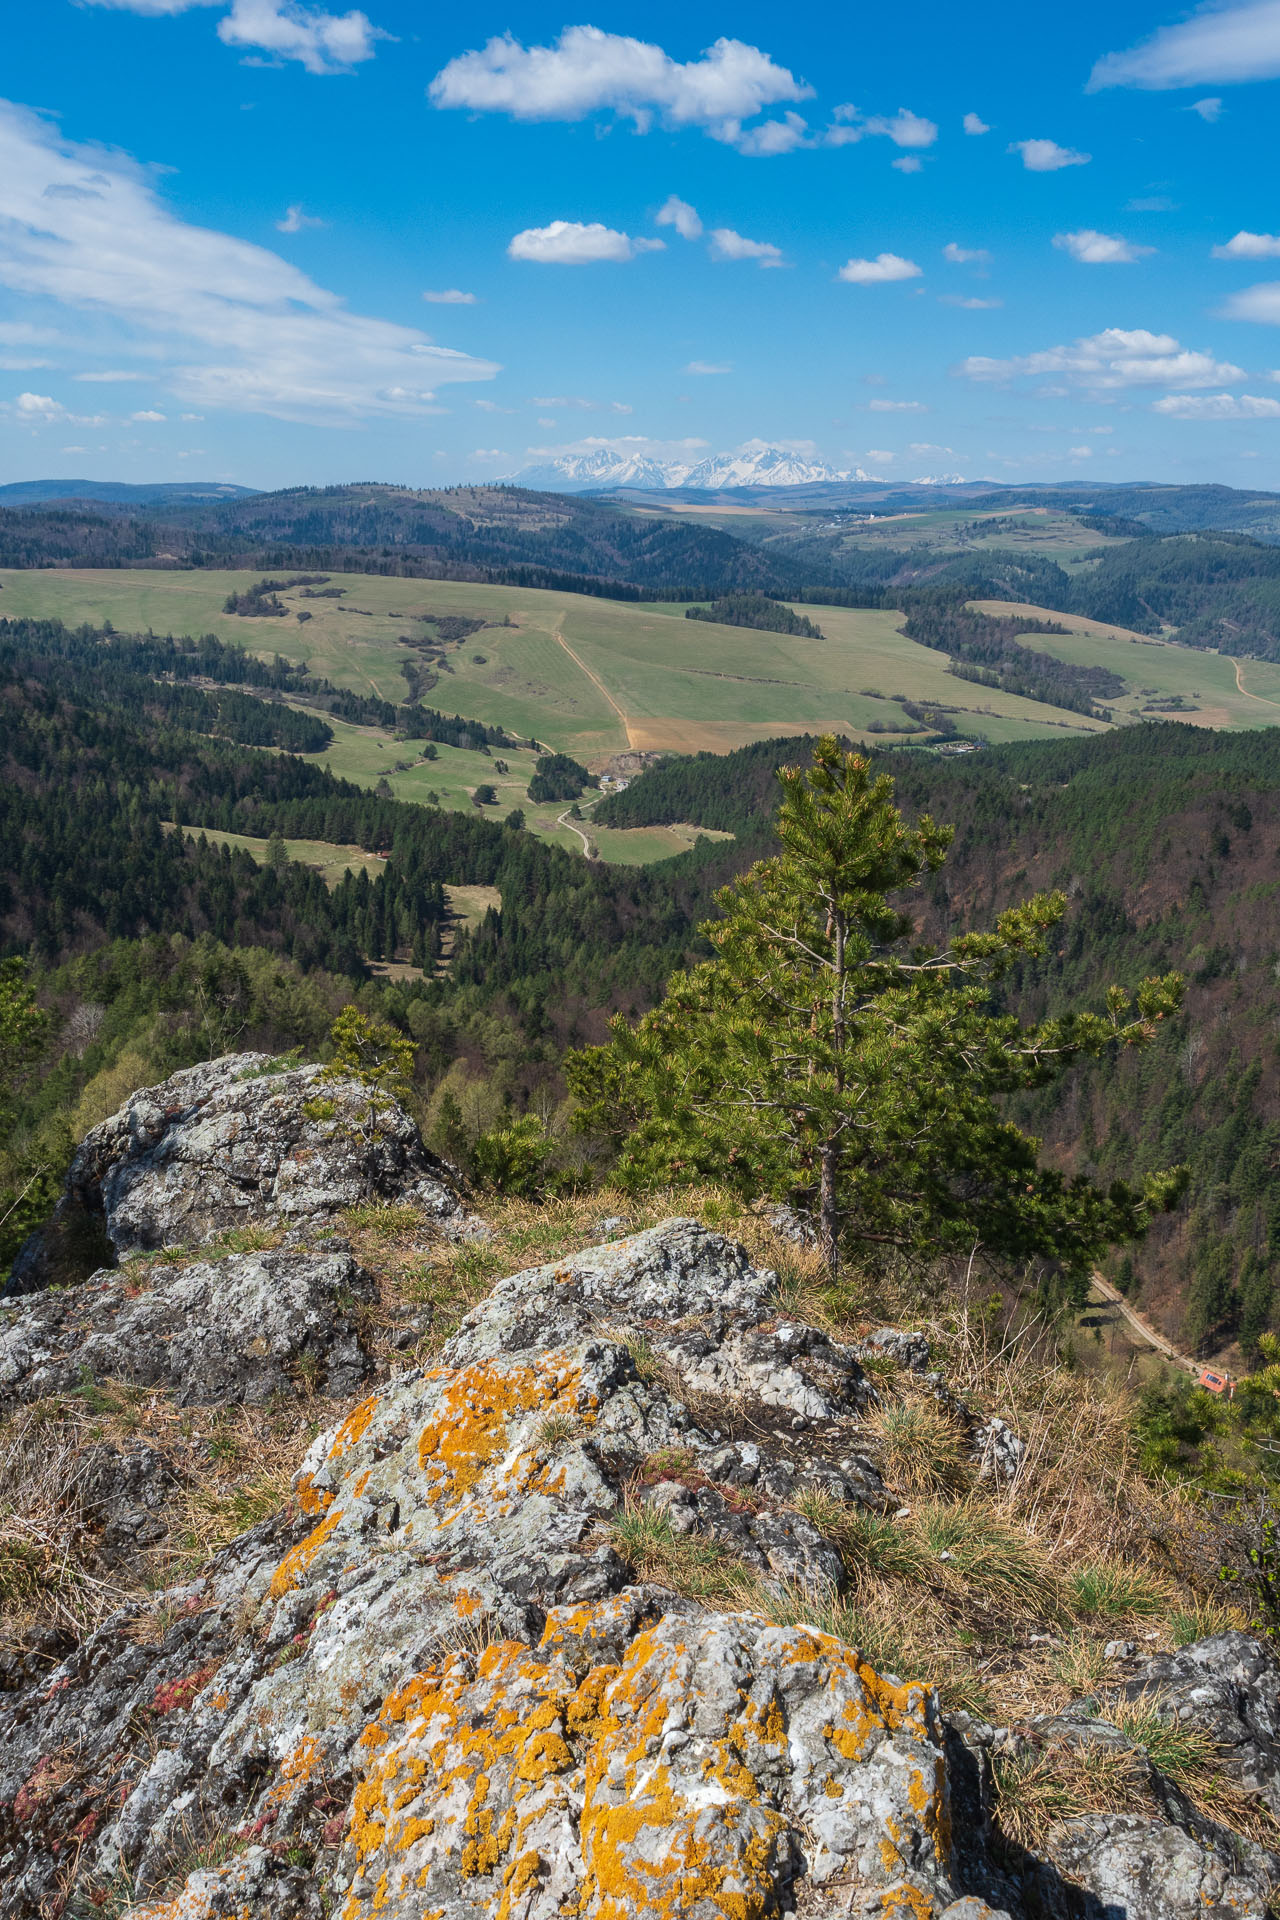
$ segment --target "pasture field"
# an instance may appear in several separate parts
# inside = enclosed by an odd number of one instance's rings
[[[433,707],[499,726],[567,752],[597,768],[625,746],[677,751],[720,750],[781,734],[832,728],[868,742],[910,738],[910,723],[894,695],[954,707],[960,727],[990,740],[1037,738],[1096,724],[1030,700],[974,686],[946,674],[946,657],[902,638],[895,612],[807,608],[827,635],[821,642],[684,619],[683,605],[630,603],[508,587],[347,574],[330,576],[342,597],[309,599],[297,587],[283,592],[288,618],[248,618],[222,613],[223,600],[262,576],[248,572],[59,570],[0,571],[0,612],[167,633],[211,633],[268,657],[277,652],[348,688],[398,702],[406,696],[401,664],[422,657],[399,636],[421,637],[426,616],[454,613],[495,623],[446,650],[449,667],[424,698]]]
[[[1126,694],[1107,704],[1118,718],[1128,720],[1162,717],[1216,729],[1239,730],[1280,723],[1280,664],[1180,646],[1173,640],[1140,634],[1074,615],[1014,603],[981,601],[974,603],[992,614],[1051,619],[1070,629],[1066,635],[1027,634],[1027,644],[1071,664],[1104,666],[1123,677],[1129,685]],[[1181,695],[1191,710],[1160,716],[1145,711],[1152,700]]]
[[[425,658],[412,641],[438,638],[430,620],[452,614],[487,623],[472,636],[440,646],[444,665],[425,703],[570,753],[598,771],[623,747],[680,752],[723,751],[766,737],[834,729],[870,745],[921,743],[902,700],[946,707],[961,731],[995,743],[1097,731],[1106,723],[957,678],[945,654],[905,639],[895,611],[805,606],[825,637],[818,640],[686,620],[680,603],[628,603],[511,587],[336,573],[328,578],[340,596],[309,598],[301,587],[283,591],[287,617],[246,618],[222,612],[224,600],[262,576],[245,571],[0,570],[0,614],[114,624],[119,630],[214,634],[268,658],[277,652],[354,691],[401,703],[408,693],[401,666]],[[470,807],[479,784],[496,790],[490,819],[521,807],[531,830],[573,850],[590,850],[611,861],[648,862],[688,848],[691,829],[598,830],[590,825],[591,795],[574,823],[563,806],[533,806],[525,796],[537,755],[530,746],[482,753],[438,745],[429,759],[422,744],[333,719],[334,742],[323,758],[335,773],[372,787],[384,778],[397,798],[452,808]],[[983,601],[990,612],[1056,618],[1067,634],[1028,636],[1028,644],[1071,662],[1106,666],[1124,677],[1127,691],[1111,705],[1121,723],[1160,713],[1159,703],[1177,697],[1185,710],[1162,715],[1214,727],[1241,728],[1280,723],[1280,665],[1232,659],[1042,609]]]

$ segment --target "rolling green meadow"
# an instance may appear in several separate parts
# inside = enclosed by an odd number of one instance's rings
[[[572,754],[597,771],[621,750],[721,751],[787,733],[837,730],[865,743],[899,744],[913,739],[902,699],[946,706],[961,731],[995,743],[1096,732],[1106,723],[952,676],[947,655],[904,638],[895,611],[810,607],[822,640],[686,620],[680,603],[627,603],[516,587],[345,574],[329,576],[341,597],[309,598],[297,586],[282,592],[288,616],[249,618],[223,612],[224,600],[262,576],[251,572],[50,569],[0,572],[0,613],[161,633],[207,633],[269,657],[277,652],[346,688],[400,704],[407,696],[402,664],[425,659],[415,642],[438,642],[430,619],[453,614],[490,623],[466,639],[438,647],[445,669],[424,696],[427,704]],[[562,805],[533,806],[525,795],[538,753],[531,747],[486,753],[398,740],[391,732],[331,719],[335,739],[323,758],[335,773],[369,786],[385,779],[396,798],[451,808],[471,807],[477,786],[492,785],[496,798],[485,814],[500,818],[519,806],[532,830],[561,845],[615,861],[644,863],[685,850],[695,839],[693,828],[614,830],[592,826],[590,793],[576,822]],[[1280,665],[1234,659],[1040,609],[993,601],[978,603],[993,613],[1052,616],[1070,629],[1064,636],[1035,634],[1033,644],[1067,662],[1108,667],[1126,680],[1126,692],[1111,705],[1121,722],[1140,719],[1153,701],[1180,700],[1179,718],[1219,728],[1255,727],[1280,721]]]

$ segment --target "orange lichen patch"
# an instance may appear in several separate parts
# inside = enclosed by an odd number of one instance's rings
[[[323,1514],[332,1504],[335,1496],[331,1491],[315,1488],[311,1474],[303,1474],[298,1482],[295,1491],[297,1500],[303,1514],[309,1517],[313,1517]]]
[[[267,1804],[282,1805],[310,1783],[316,1773],[323,1769],[325,1756],[323,1748],[315,1738],[306,1735],[281,1764],[279,1775],[266,1796]]]
[[[453,1596],[454,1611],[461,1618],[469,1618],[482,1609],[484,1603],[480,1596],[467,1589],[463,1589]]]
[[[340,1425],[330,1448],[328,1457],[331,1461],[338,1459],[361,1439],[369,1426],[380,1404],[380,1395],[373,1394],[357,1405]]]
[[[333,1507],[310,1533],[284,1556],[273,1577],[269,1590],[272,1597],[277,1599],[292,1590],[300,1587],[312,1562],[342,1516],[342,1508]]]
[[[890,1731],[927,1736],[920,1692],[886,1683],[842,1643],[809,1633],[759,1627],[721,1652],[716,1628],[667,1620],[634,1636],[621,1666],[600,1662],[578,1680],[562,1660],[618,1633],[619,1605],[604,1602],[553,1614],[538,1653],[514,1642],[493,1643],[475,1663],[459,1654],[394,1691],[359,1741],[364,1774],[356,1792],[350,1831],[366,1888],[380,1875],[373,1894],[349,1898],[343,1920],[372,1920],[380,1905],[419,1896],[440,1868],[479,1882],[473,1898],[498,1920],[515,1920],[539,1876],[547,1875],[560,1912],[600,1920],[675,1920],[694,1908],[723,1920],[763,1920],[776,1913],[779,1883],[793,1848],[788,1814],[774,1804],[775,1784],[788,1763],[788,1664],[795,1659],[815,1668],[800,1680],[801,1699],[829,1689],[826,1737],[833,1773],[814,1789],[838,1800],[850,1741],[864,1751]],[[941,1795],[922,1754],[901,1807],[901,1824],[887,1817],[879,1829],[880,1868],[890,1905],[923,1920],[931,1902],[902,1877],[921,1828],[937,1836]],[[705,1697],[698,1669],[707,1657],[717,1662],[710,1697],[723,1701],[717,1725],[667,1747],[685,1704]],[[545,1837],[576,1830],[581,1864],[559,1839],[549,1850]],[[724,1698],[723,1679],[738,1674]],[[752,1657],[769,1640],[766,1658]]]
[[[483,1361],[447,1377],[448,1381],[430,1421],[419,1436],[418,1461],[425,1478],[425,1497],[444,1501],[463,1500],[510,1450],[509,1427],[535,1411],[548,1411],[565,1401],[578,1413],[579,1372],[551,1355],[538,1365],[515,1366]],[[522,1454],[512,1463],[514,1490],[523,1488],[537,1467],[532,1454]]]

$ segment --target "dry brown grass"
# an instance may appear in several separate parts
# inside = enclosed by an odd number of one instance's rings
[[[126,1589],[101,1566],[91,1546],[86,1505],[86,1481],[89,1462],[75,1438],[37,1407],[23,1410],[0,1427],[0,1645],[14,1647],[33,1626],[54,1627],[79,1634],[90,1630],[118,1604]]]

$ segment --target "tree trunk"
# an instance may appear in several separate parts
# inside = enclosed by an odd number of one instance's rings
[[[833,1279],[837,1277],[839,1268],[838,1220],[836,1184],[837,1164],[837,1148],[829,1143],[820,1149],[820,1161],[821,1179],[819,1205],[819,1230],[821,1250]]]

